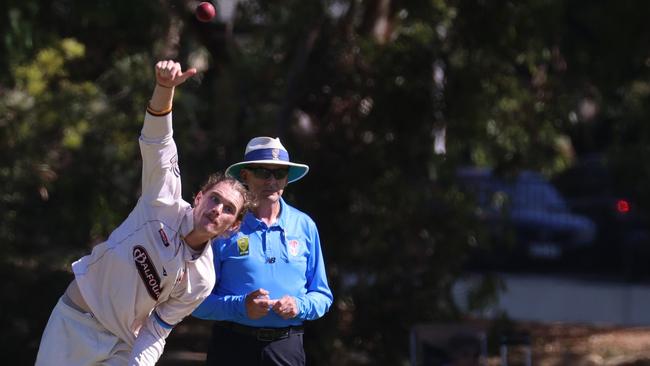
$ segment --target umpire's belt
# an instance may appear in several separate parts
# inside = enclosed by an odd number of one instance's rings
[[[287,338],[292,335],[303,334],[304,330],[303,326],[294,326],[282,328],[263,328],[246,326],[238,323],[218,321],[219,322],[215,322],[215,326],[229,329],[237,333],[254,337],[258,340],[269,342],[281,339]]]

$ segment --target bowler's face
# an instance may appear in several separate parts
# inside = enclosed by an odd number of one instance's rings
[[[288,167],[269,164],[260,164],[245,168],[240,171],[241,178],[246,184],[258,203],[264,203],[265,200],[269,203],[275,203],[280,199],[287,184],[288,176],[278,179],[272,174],[268,174],[268,177],[261,177],[259,173],[255,175],[255,168],[262,168],[271,171],[281,170],[288,171]]]
[[[204,233],[211,237],[215,237],[220,235],[229,230],[238,228],[237,214],[243,208],[244,198],[233,186],[230,182],[224,181],[217,184],[205,192],[199,192],[195,198],[194,219],[194,229]]]

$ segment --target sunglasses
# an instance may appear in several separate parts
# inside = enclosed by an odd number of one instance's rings
[[[288,168],[280,169],[270,169],[262,167],[246,167],[245,169],[251,171],[256,178],[261,179],[267,179],[273,176],[276,180],[280,180],[285,178],[288,176],[289,170]]]

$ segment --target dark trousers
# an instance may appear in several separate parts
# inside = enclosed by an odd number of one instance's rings
[[[212,336],[208,348],[206,365],[211,366],[270,366],[274,365],[293,366],[304,366],[306,361],[303,345],[303,333],[291,332],[287,337],[271,341],[260,340],[255,336],[238,331],[216,323],[212,330]]]

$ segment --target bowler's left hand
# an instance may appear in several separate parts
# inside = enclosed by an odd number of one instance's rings
[[[298,310],[295,298],[292,296],[286,295],[279,299],[278,299],[272,309],[277,314],[284,319],[289,319],[293,318],[298,315]]]

